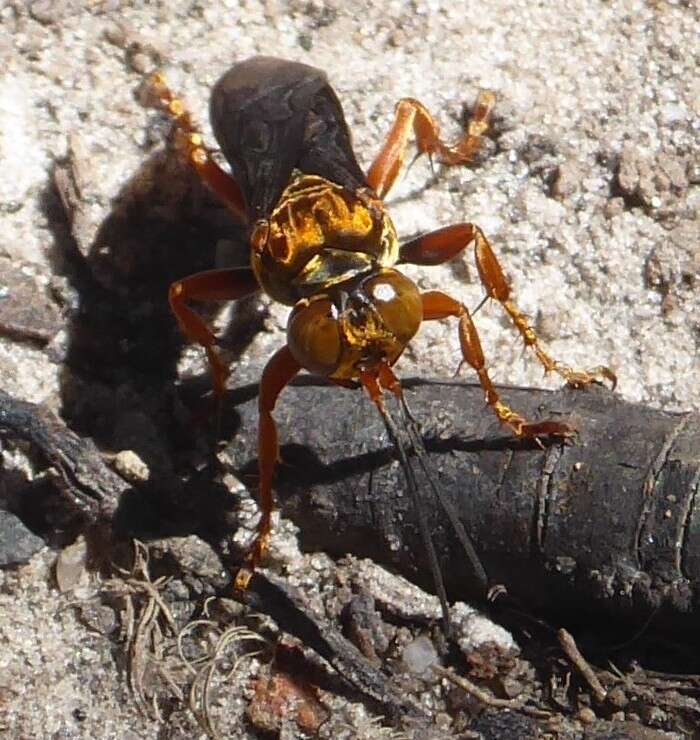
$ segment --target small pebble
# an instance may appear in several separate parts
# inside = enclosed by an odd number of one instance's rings
[[[594,711],[588,707],[584,707],[577,712],[577,717],[580,722],[584,724],[591,724],[596,720],[596,716]]]
[[[411,642],[407,644],[403,651],[402,659],[408,671],[418,676],[425,677],[431,665],[436,664],[438,657],[437,652],[432,642],[428,637],[421,635]]]
[[[56,564],[56,578],[59,590],[63,593],[73,590],[80,582],[82,576],[85,572],[87,559],[87,543],[82,535],[78,537],[74,543],[64,548],[59,555]]]
[[[132,450],[123,450],[116,455],[113,465],[115,470],[123,477],[132,482],[139,483],[147,481],[151,475],[148,467],[144,461]]]

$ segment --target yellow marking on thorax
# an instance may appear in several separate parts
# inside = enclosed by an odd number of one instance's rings
[[[353,192],[318,176],[303,175],[292,182],[283,192],[278,204],[267,219],[256,224],[251,235],[252,265],[263,289],[278,300],[290,302],[289,285],[311,262],[324,262],[324,249],[366,256],[366,264],[376,263],[382,266],[391,266],[398,260],[398,238],[392,223],[381,202],[361,192]]]
[[[283,191],[278,207],[271,214],[269,220],[269,241],[271,253],[282,263],[291,264],[300,255],[315,251],[324,246],[352,248],[375,240],[371,238],[381,225],[381,219],[374,218],[368,207],[352,193],[334,184],[314,176],[304,176]]]

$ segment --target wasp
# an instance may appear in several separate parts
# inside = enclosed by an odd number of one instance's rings
[[[211,95],[210,114],[213,131],[232,174],[224,170],[204,143],[181,99],[174,95],[160,73],[150,83],[159,105],[173,119],[175,148],[247,229],[250,248],[250,268],[208,270],[172,283],[168,300],[185,337],[205,348],[217,397],[223,394],[229,371],[217,353],[217,339],[204,320],[188,305],[190,300],[233,301],[261,290],[274,300],[291,307],[286,344],[269,359],[260,379],[258,447],[260,522],[246,565],[238,572],[235,585],[244,588],[268,549],[273,507],[273,477],[278,454],[278,438],[273,412],[280,393],[302,368],[343,387],[363,387],[386,420],[385,391],[402,400],[401,383],[392,369],[423,322],[457,318],[462,360],[475,370],[489,406],[511,433],[521,438],[568,437],[574,433],[569,425],[555,420],[528,421],[502,401],[490,378],[477,330],[465,304],[440,290],[423,292],[397,268],[404,264],[431,266],[448,262],[472,246],[478,272],[487,297],[498,302],[547,372],[556,372],[572,386],[585,386],[602,376],[615,382],[612,372],[603,367],[587,372],[576,371],[548,356],[530,323],[511,298],[511,288],[483,231],[473,223],[453,224],[401,243],[384,202],[402,167],[412,136],[419,152],[449,167],[472,162],[487,131],[496,96],[487,90],[479,93],[466,129],[454,145],[443,141],[437,121],[417,99],[401,98],[385,142],[365,174],[357,162],[342,107],[324,72],[308,65],[265,56],[257,56],[235,64],[217,82]]]

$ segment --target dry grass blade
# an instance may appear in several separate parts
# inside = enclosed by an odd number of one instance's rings
[[[148,565],[148,550],[143,543],[134,540],[134,561],[131,570],[116,568],[124,579],[112,579],[106,583],[106,589],[121,597],[124,602],[124,636],[126,644],[129,688],[144,712],[156,720],[162,720],[156,692],[150,691],[146,688],[148,671],[154,670],[179,700],[185,699],[182,690],[166,665],[164,657],[166,653],[168,637],[174,639],[178,632],[175,620],[160,592],[167,585],[168,579],[162,578],[151,581]]]
[[[177,635],[177,646],[178,654],[183,664],[191,674],[196,676],[198,673],[196,666],[209,660],[209,654],[205,655],[194,660],[192,660],[185,655],[185,651],[183,645],[184,638],[188,636],[196,629],[201,627],[208,628],[213,631],[218,630],[218,625],[213,621],[206,619],[199,619],[188,623]]]
[[[266,644],[266,640],[255,632],[243,626],[234,626],[224,631],[220,636],[210,656],[199,661],[203,664],[192,681],[189,694],[189,705],[190,709],[204,731],[212,738],[219,740],[221,736],[216,729],[212,720],[211,703],[212,684],[218,672],[225,653],[228,649],[238,643],[253,641]],[[237,670],[244,659],[253,657],[260,654],[260,650],[247,652],[237,655],[232,667],[222,676],[222,681],[228,681]]]
[[[148,549],[140,542],[134,541],[134,560],[131,569],[115,568],[121,577],[112,579],[105,584],[107,589],[121,598],[124,604],[123,631],[128,661],[128,685],[142,711],[159,722],[163,719],[159,705],[159,692],[152,679],[153,672],[158,676],[168,695],[187,705],[202,728],[212,739],[221,737],[212,720],[212,686],[217,677],[227,682],[239,667],[243,659],[258,654],[259,651],[240,652],[230,659],[227,653],[239,643],[252,641],[266,643],[260,635],[246,627],[236,625],[223,630],[209,615],[210,598],[203,605],[203,618],[193,620],[180,629],[162,593],[169,580],[163,577],[153,580],[150,575]],[[223,666],[228,659],[234,662],[230,670],[222,671]],[[197,637],[202,637],[203,647],[196,648]],[[201,629],[201,636],[192,634]],[[186,639],[195,644],[186,645]]]

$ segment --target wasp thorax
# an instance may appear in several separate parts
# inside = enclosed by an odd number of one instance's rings
[[[394,364],[418,329],[423,317],[421,297],[415,284],[396,270],[386,268],[380,269],[349,285],[338,286],[331,292],[300,301],[294,308],[288,321],[287,336],[290,350],[298,362],[309,371],[339,379],[357,378],[360,371],[369,369],[381,361]]]

